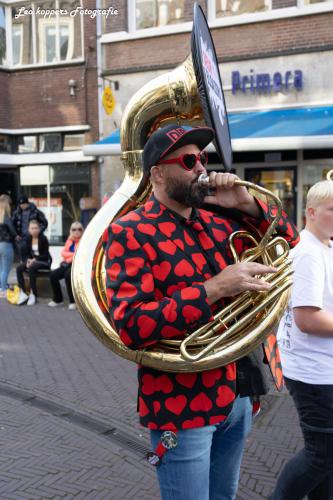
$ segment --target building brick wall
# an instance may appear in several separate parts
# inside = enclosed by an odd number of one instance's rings
[[[97,74],[97,54],[96,50],[97,46],[96,33],[96,22],[88,17],[84,17],[84,36],[85,58],[85,65],[82,67],[83,75],[81,75],[82,87],[84,91],[84,106],[86,123],[87,123],[91,126],[91,130],[86,135],[86,142],[88,143],[97,141],[99,136],[98,113],[98,97]],[[85,0],[84,6],[91,9],[96,9],[96,4],[95,0]]]
[[[333,31],[331,28],[333,20],[333,13],[326,13],[328,14],[299,17],[289,19],[285,19],[263,23],[258,23],[253,25],[233,26],[226,29],[213,31],[213,36],[218,56],[221,60],[226,59],[251,58],[268,56],[273,53],[298,52],[305,52],[311,50],[316,50],[333,44]]]
[[[299,17],[288,19],[282,19],[265,22],[247,24],[213,29],[212,33],[219,61],[236,60],[247,58],[265,57],[274,54],[278,54],[319,50],[323,47],[333,45],[333,13],[325,13],[316,15]],[[183,61],[189,52],[190,48],[190,33],[181,33],[176,35],[162,36],[114,43],[105,45],[105,72],[123,72],[127,70],[161,68],[175,65]]]
[[[95,141],[98,137],[97,65],[96,50],[96,21],[88,16],[83,16],[84,30],[84,63],[55,66],[33,67],[11,71],[0,71],[0,127],[16,129],[23,128],[49,127],[90,124],[91,130],[88,135],[87,140]],[[76,83],[76,96],[70,96],[68,81],[73,79]],[[82,6],[91,9],[96,8],[94,0],[86,0]]]
[[[91,127],[90,131],[86,133],[86,143],[91,143],[96,141],[99,137],[98,109],[98,96],[97,77],[97,73],[95,68],[89,68],[86,74],[86,84],[85,88],[86,96],[86,101],[85,106],[86,108],[87,122]]]
[[[40,68],[31,70],[13,72],[10,76],[10,86],[9,95],[11,114],[11,128],[23,128],[46,127],[86,124],[85,101],[85,89],[84,68],[81,66],[73,66],[71,67],[56,67],[44,69]],[[77,84],[75,97],[70,97],[68,83],[70,79],[76,80]]]
[[[0,128],[10,128],[10,112],[8,96],[9,78],[9,74],[5,71],[0,71]]]
[[[109,15],[107,18],[103,16],[102,23],[102,29],[103,33],[112,33],[116,32],[127,31],[127,2],[124,2],[124,0],[104,0],[102,9],[108,9],[109,7],[113,7],[118,10],[118,15]]]

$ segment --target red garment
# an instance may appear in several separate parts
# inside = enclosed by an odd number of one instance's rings
[[[74,256],[75,253],[80,240],[76,239],[68,238],[65,243],[64,247],[61,251],[61,255],[63,258],[64,262],[68,263],[72,263]],[[74,243],[74,251],[71,251],[70,248]]]
[[[251,221],[263,232],[269,223],[267,207],[258,200],[263,210],[262,220],[258,221],[238,212],[240,221],[227,215],[217,215],[202,209],[193,211],[194,221],[187,221],[161,204],[152,196],[143,207],[129,213],[110,225],[102,237],[106,251],[107,295],[111,316],[122,341],[130,348],[139,349],[153,344],[164,338],[182,338],[185,331],[192,330],[212,320],[212,310],[208,303],[203,282],[233,262],[227,239],[232,232],[246,228]],[[236,364],[232,363],[226,366],[199,373],[168,373],[141,366],[138,371],[139,387],[138,406],[142,425],[154,429],[172,430],[198,427],[215,424],[226,419],[236,396]],[[297,242],[297,231],[284,214],[278,230],[290,243]],[[237,240],[237,250],[240,254],[246,247],[247,242]]]

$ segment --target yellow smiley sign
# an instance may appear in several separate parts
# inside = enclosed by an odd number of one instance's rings
[[[102,99],[102,103],[105,110],[108,115],[110,115],[113,113],[115,106],[115,99],[110,87],[106,87],[103,92]]]

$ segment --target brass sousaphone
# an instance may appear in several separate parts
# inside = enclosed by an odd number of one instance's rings
[[[246,355],[264,340],[282,315],[288,301],[291,269],[287,260],[288,246],[283,237],[272,238],[282,210],[280,201],[268,191],[251,183],[240,181],[238,183],[261,192],[275,202],[275,217],[266,234],[262,236],[241,231],[230,236],[231,250],[237,238],[245,238],[253,243],[253,248],[242,256],[240,260],[255,261],[276,265],[278,272],[263,278],[273,284],[269,293],[242,293],[227,307],[218,312],[214,321],[179,340],[164,341],[144,350],[131,350],[123,344],[114,328],[108,309],[105,282],[104,255],[101,241],[104,230],[114,220],[143,203],[150,192],[149,179],[144,175],[142,165],[142,150],[148,136],[159,127],[172,123],[195,125],[205,123],[216,130],[215,147],[227,171],[231,168],[232,156],[229,129],[216,53],[206,20],[201,8],[195,5],[191,49],[191,53],[183,63],[174,70],[149,82],[134,95],[126,107],[121,124],[121,146],[125,175],[121,186],[90,222],[83,235],[74,260],[72,278],[75,300],[82,316],[89,329],[109,348],[122,357],[159,370],[175,372],[196,372],[224,365]],[[239,262],[239,255],[233,250],[235,262]]]

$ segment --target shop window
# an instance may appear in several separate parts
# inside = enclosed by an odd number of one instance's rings
[[[5,135],[0,134],[0,154],[3,153],[11,153],[11,144],[10,137]]]
[[[49,227],[47,231],[47,235],[52,245],[62,245],[68,236],[71,223],[76,220],[81,220],[82,214],[80,207],[80,200],[91,195],[90,188],[91,184],[89,164],[64,164],[60,165],[49,165],[25,166],[20,168],[20,185],[24,187],[24,192],[28,195],[30,200],[36,204],[45,214],[49,222]]]
[[[296,192],[295,188],[296,184],[296,171],[295,167],[279,167],[273,168],[247,168],[245,171],[245,176],[246,180],[265,188],[269,190],[281,200],[284,209],[294,222],[296,222]],[[256,196],[265,200],[267,196],[256,193]]]
[[[64,137],[64,145],[63,150],[66,151],[70,151],[79,150],[83,147],[84,143],[84,138],[85,138],[84,134],[65,134]]]
[[[37,151],[37,136],[30,135],[28,136],[18,136],[17,140],[18,148],[18,153],[36,153]]]
[[[41,153],[45,153],[58,152],[62,150],[62,137],[60,133],[58,134],[44,134],[40,136],[39,143],[40,145],[39,150]]]
[[[1,65],[5,64],[6,60],[6,24],[5,11],[5,7],[1,5],[0,6],[0,65]]]
[[[184,0],[136,0],[136,28],[139,29],[162,26],[180,23],[184,23]]]
[[[270,9],[270,0],[216,0],[216,17],[223,17],[257,12],[262,12]]]
[[[76,182],[90,183],[90,167],[85,164],[78,163],[76,164],[64,164],[53,166],[51,166],[51,177],[53,183],[78,183]]]

